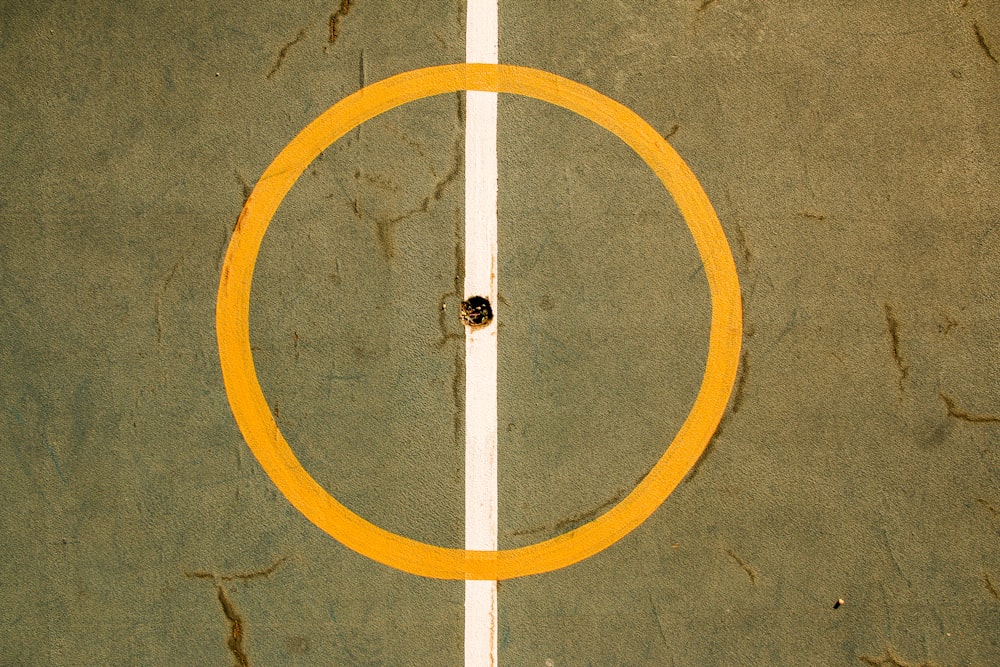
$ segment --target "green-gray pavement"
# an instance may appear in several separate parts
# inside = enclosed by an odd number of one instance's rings
[[[697,467],[648,521],[609,549],[569,569],[500,583],[500,665],[992,665],[1000,663],[1000,304],[1000,3],[983,0],[858,3],[725,1],[500,2],[500,59],[577,80],[627,105],[665,136],[691,166],[718,212],[740,271],[745,312],[742,370],[721,427]],[[0,665],[454,665],[462,663],[463,584],[420,578],[379,565],[341,546],[298,513],[268,479],[245,444],[227,403],[216,348],[214,309],[222,258],[245,197],[272,158],[311,120],[358,87],[407,70],[465,60],[464,2],[355,0],[344,14],[340,3],[6,3],[0,10],[0,378],[0,487],[3,491]],[[380,526],[429,543],[459,548],[463,532],[463,344],[458,312],[463,234],[463,96],[452,93],[405,105],[368,122],[324,151],[285,199],[265,238],[255,275],[251,321],[256,369],[281,429],[310,473],[347,506]],[[691,407],[705,363],[710,303],[695,245],[669,196],[649,169],[614,136],[563,109],[503,94],[499,105],[500,543],[506,549],[547,539],[599,515],[636,484],[661,454]]]

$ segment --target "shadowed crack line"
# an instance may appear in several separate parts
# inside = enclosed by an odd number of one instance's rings
[[[306,36],[306,29],[302,28],[294,39],[283,46],[279,53],[276,61],[266,76],[266,79],[270,80],[282,66],[291,47],[299,43]]]
[[[899,562],[896,557],[895,551],[889,538],[886,530],[882,527],[881,532],[886,549],[887,552],[897,573],[901,579],[905,581],[908,587],[912,588],[912,584],[908,577],[905,574]]]
[[[714,450],[716,439],[720,437],[723,433],[729,417],[729,414],[724,414],[709,441],[706,447],[684,479],[684,484],[692,481],[697,475],[700,470],[702,463],[706,460]]]
[[[154,301],[155,318],[157,333],[157,343],[162,345],[163,335],[162,298],[168,289],[176,272],[184,259],[183,254],[172,267],[164,281]]]
[[[748,268],[753,259],[753,255],[748,245],[741,225],[734,218],[733,226],[736,236],[736,241],[744,262],[744,265]]]
[[[972,414],[958,407],[954,400],[949,396],[943,393],[939,393],[939,396],[945,404],[947,408],[949,417],[964,421],[971,423],[1000,423],[1000,416],[988,414]]]
[[[594,508],[584,511],[558,521],[552,524],[512,532],[511,536],[526,536],[541,533],[559,533],[570,526],[575,527],[600,515],[607,509],[621,502],[632,489],[640,484],[646,477],[655,465],[637,477],[631,488],[619,490],[615,495]]]
[[[660,620],[659,612],[651,593],[647,592],[647,596],[651,606],[652,614],[656,622],[660,638],[664,646],[669,646],[669,645],[666,639],[661,619]]]
[[[974,22],[973,24],[973,28],[979,45],[988,58],[995,63],[998,63],[997,57],[993,53],[982,32],[978,24]]]
[[[986,587],[989,592],[995,599],[1000,600],[1000,592],[990,577],[988,573],[984,572],[983,577],[984,583]]]
[[[243,204],[245,205],[254,188],[246,181],[246,180],[239,170],[234,170],[234,174],[237,181],[241,188],[243,199]]]
[[[600,514],[605,510],[617,504],[627,495],[627,491],[622,491],[618,492],[615,496],[605,501],[596,507],[576,514],[558,521],[554,524],[521,530],[511,533],[512,536],[526,536],[541,533],[559,533],[565,528],[572,525],[581,523],[592,519]]]
[[[902,357],[900,352],[899,323],[892,307],[889,303],[884,303],[884,310],[887,329],[890,337],[891,349],[893,359],[899,374],[898,384],[901,394],[904,390],[904,383],[908,376],[909,371],[909,367]]]
[[[746,380],[746,377],[749,371],[749,365],[748,358],[749,350],[743,349],[741,356],[740,370],[733,393],[733,398],[731,410],[733,413],[737,413],[742,405]]]
[[[991,580],[989,572],[983,572],[983,583],[986,584],[986,590],[988,590],[992,596],[999,600],[1000,600],[1000,590],[997,590],[996,584],[994,584],[992,578]]]
[[[726,552],[731,559],[742,568],[749,578],[751,583],[755,585],[757,576],[752,567],[731,549],[727,549]]]
[[[1000,512],[989,502],[985,499],[981,498],[976,498],[975,501],[983,506],[986,510],[990,512],[992,516],[996,519],[1000,519]]]

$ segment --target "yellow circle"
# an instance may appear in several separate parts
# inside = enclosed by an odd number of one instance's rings
[[[700,457],[721,419],[737,374],[742,334],[742,307],[736,268],[722,226],[695,175],[662,136],[630,109],[579,83],[537,69],[495,64],[452,64],[409,71],[365,87],[331,107],[300,132],[268,166],[245,204],[227,250],[218,292],[216,319],[221,368],[232,411],[250,448],[272,481],[302,514],[345,546],[381,563],[417,575],[445,579],[500,580],[555,570],[579,562],[607,548],[642,523],[667,497]],[[673,197],[692,234],[705,268],[713,305],[707,362],[700,389],[689,415],[657,464],[621,503],[589,523],[554,538],[518,549],[485,551],[443,548],[397,535],[368,522],[337,501],[307,473],[280,432],[264,396],[255,371],[250,344],[249,317],[251,282],[260,245],[273,215],[302,172],[327,147],[356,126],[392,108],[424,97],[464,90],[519,94],[566,108],[615,133],[651,167]]]

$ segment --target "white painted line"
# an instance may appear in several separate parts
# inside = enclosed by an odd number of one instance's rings
[[[489,325],[479,328],[466,327],[465,456],[465,549],[496,550],[498,545],[497,447],[497,171],[497,93],[467,91],[466,96],[465,158],[465,264],[464,299],[474,296],[487,297],[495,315]],[[465,667],[496,667],[498,663],[498,620],[497,581],[465,581]],[[467,0],[466,43],[467,62],[498,63],[498,0]]]
[[[466,61],[472,63],[498,63],[499,0],[467,0],[466,33]]]

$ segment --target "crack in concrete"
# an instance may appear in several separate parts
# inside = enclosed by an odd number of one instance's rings
[[[615,496],[603,502],[599,505],[593,508],[576,514],[558,521],[553,524],[536,527],[513,532],[511,535],[516,537],[532,535],[542,533],[557,533],[568,526],[586,521],[595,517],[607,509],[621,501],[628,492],[623,490],[618,492]]]
[[[948,395],[939,392],[939,396],[945,404],[947,408],[949,417],[971,423],[1000,423],[1000,416],[989,414],[976,414],[970,413],[958,407],[955,401]]]
[[[464,161],[464,133],[459,133],[456,138],[455,145],[453,151],[455,157],[449,171],[440,179],[436,182],[431,192],[423,198],[418,206],[392,218],[375,220],[375,226],[376,238],[383,256],[387,259],[396,257],[395,234],[398,225],[415,215],[428,213],[436,202],[440,201],[446,189],[457,176],[461,173]]]
[[[892,307],[887,301],[884,305],[884,310],[887,329],[890,337],[891,349],[893,359],[899,374],[898,384],[900,393],[905,392],[904,383],[908,376],[909,370],[909,366],[904,360],[900,352],[899,323]]]
[[[645,472],[636,478],[635,482],[628,488],[619,490],[614,496],[606,500],[597,506],[560,520],[554,523],[513,532],[509,535],[518,537],[532,535],[540,533],[558,533],[572,525],[574,529],[579,525],[596,517],[601,514],[607,509],[617,504],[623,499],[650,473],[655,464]]]
[[[733,400],[731,409],[732,413],[737,413],[739,410],[743,401],[746,378],[749,371],[749,364],[748,359],[749,351],[745,347],[741,354],[740,369],[733,394]]]
[[[980,47],[989,59],[998,64],[998,59],[993,53],[991,48],[987,42],[977,22],[973,22],[973,27],[978,43]]]
[[[894,667],[936,667],[933,663],[929,662],[911,663],[905,661],[898,656],[891,648],[887,648],[884,655],[880,656],[876,656],[862,655],[858,656],[858,660],[872,666],[879,667],[887,665]]]
[[[232,603],[221,584],[216,584],[217,596],[225,616],[230,626],[231,635],[227,642],[227,646],[240,667],[249,667],[250,661],[245,651],[244,644],[245,637],[243,627],[243,619]]]
[[[647,596],[651,606],[651,610],[655,621],[656,621],[657,627],[661,641],[664,646],[669,646],[669,643],[667,642],[661,619],[660,620],[659,612],[651,593],[647,592]]]
[[[985,499],[981,498],[976,498],[975,501],[980,504],[989,512],[990,512],[995,519],[1000,519],[1000,511],[989,502]]]
[[[250,661],[245,649],[245,621],[232,602],[223,586],[223,582],[248,581],[271,576],[281,565],[287,561],[287,557],[281,557],[268,567],[259,570],[229,574],[222,574],[201,570],[192,571],[183,573],[187,579],[201,579],[213,581],[217,598],[222,608],[223,613],[229,625],[229,635],[227,639],[227,647],[239,667],[249,667]]]
[[[901,579],[906,582],[907,586],[912,589],[912,584],[909,578],[905,574],[896,556],[895,551],[889,538],[886,530],[882,527],[881,532],[886,549],[894,568]]]
[[[753,259],[753,255],[747,243],[742,227],[737,220],[733,219],[733,226],[736,236],[737,245],[739,249],[746,267],[748,270]]]
[[[291,47],[299,43],[306,36],[306,29],[302,28],[294,39],[285,44],[280,50],[276,61],[268,73],[265,78],[269,80],[273,77],[282,66]]]
[[[697,475],[700,470],[702,464],[710,455],[714,450],[716,439],[720,437],[723,433],[729,416],[728,414],[724,414],[701,455],[684,478],[684,483],[691,482]]]
[[[684,478],[684,483],[691,482],[699,471],[701,464],[707,459],[714,448],[716,439],[722,435],[729,419],[730,415],[738,412],[743,402],[746,376],[749,370],[748,358],[749,352],[748,345],[755,333],[755,329],[749,325],[745,330],[744,342],[737,374],[732,394],[731,409],[725,412],[701,455]]]
[[[328,39],[329,44],[334,44],[340,35],[340,24],[343,18],[348,15],[354,0],[341,0],[339,8],[334,12],[330,16],[328,23],[329,32]]]
[[[224,582],[239,581],[247,581],[259,578],[264,578],[268,577],[287,561],[288,557],[281,557],[268,567],[263,569],[226,575],[205,571],[199,571],[185,572],[186,578],[207,579]]]
[[[157,344],[161,346],[163,339],[162,301],[162,298],[168,289],[176,272],[184,259],[183,254],[173,265],[161,286],[154,301],[154,308],[157,336]]]
[[[464,420],[464,366],[465,358],[464,349],[461,349],[455,353],[455,359],[454,370],[451,381],[451,391],[454,409],[453,418],[453,434],[455,445],[460,448],[464,446],[465,435]]]
[[[742,568],[749,578],[752,584],[756,585],[757,576],[756,572],[750,565],[731,549],[727,549],[726,552],[731,559]]]
[[[991,579],[988,573],[984,572],[983,575],[984,583],[987,589],[992,596],[1000,602],[1000,590],[998,590],[996,586]]]
[[[243,197],[243,204],[245,205],[254,188],[246,181],[246,180],[239,170],[234,170],[234,174],[238,184],[240,185]]]
[[[439,300],[438,325],[441,335],[441,339],[436,343],[439,349],[445,347],[449,340],[464,340],[465,336],[461,333],[448,331],[447,321],[448,315],[447,302],[450,297],[455,297],[458,301],[456,292],[451,291],[442,295]]]

